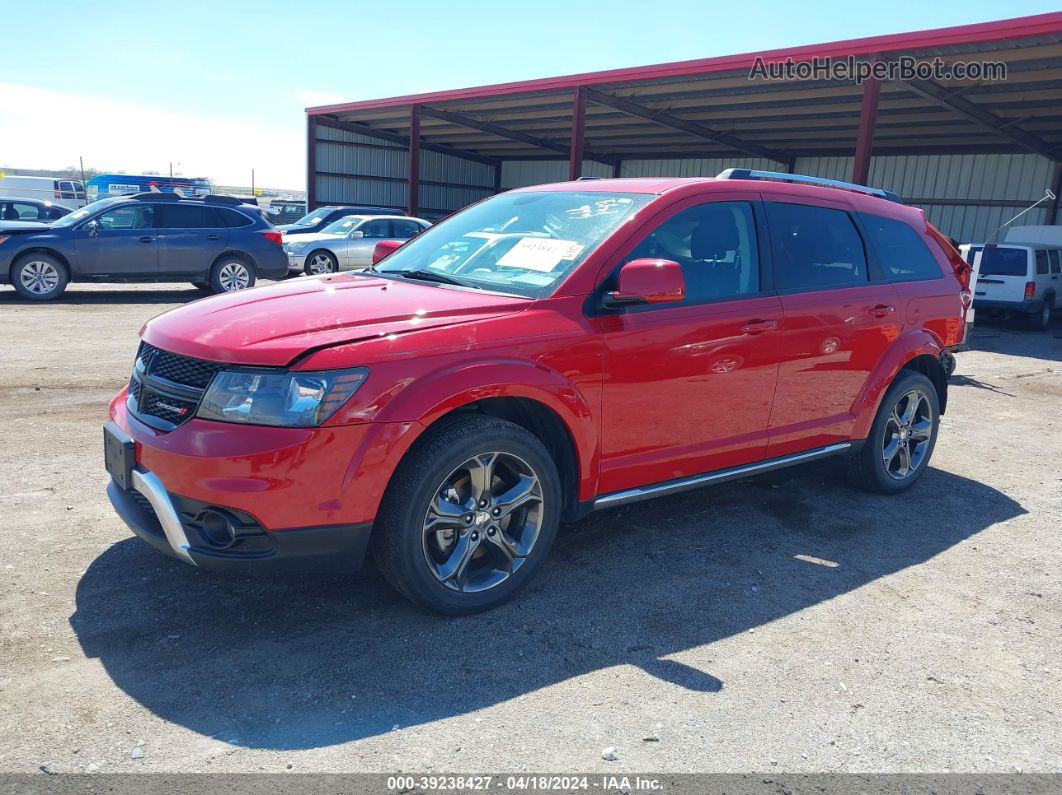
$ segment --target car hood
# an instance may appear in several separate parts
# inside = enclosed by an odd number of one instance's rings
[[[50,224],[38,221],[0,221],[0,232],[11,233],[29,233],[49,231],[51,229]]]
[[[419,333],[432,328],[470,322],[519,311],[532,303],[526,299],[471,290],[465,290],[356,273],[293,279],[277,284],[199,300],[170,311],[149,321],[142,330],[143,340],[156,347],[195,358],[245,365],[286,366],[310,349],[317,349],[389,335]]]
[[[308,226],[292,224],[285,224],[275,227],[284,234],[291,234],[304,235],[316,233],[327,224],[317,224],[312,226]]]
[[[286,232],[283,236],[284,243],[292,242],[307,243],[319,241],[335,241],[343,238],[343,235],[327,234],[320,233],[300,234],[291,238]]]

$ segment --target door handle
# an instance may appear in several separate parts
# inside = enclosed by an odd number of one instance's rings
[[[151,236],[144,235],[146,236],[141,236],[137,239],[142,243],[152,242],[154,238]]]
[[[216,234],[211,234],[207,235],[207,240],[216,240],[220,239],[220,236]]]
[[[895,311],[895,306],[880,304],[869,310],[869,314],[877,318],[884,318],[891,314]]]
[[[741,326],[741,332],[745,334],[753,335],[762,333],[766,331],[775,330],[778,326],[777,321],[773,320],[753,320],[747,322]]]

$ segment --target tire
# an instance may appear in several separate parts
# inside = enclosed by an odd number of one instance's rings
[[[928,466],[939,431],[939,400],[935,387],[928,377],[918,372],[903,371],[888,389],[881,403],[867,439],[858,452],[854,454],[849,471],[854,482],[861,487],[878,493],[893,494],[904,491],[912,486],[921,478]],[[913,409],[909,402],[913,393],[919,396],[909,422],[908,415]],[[888,449],[896,445],[891,456]]]
[[[256,279],[256,274],[254,266],[244,258],[232,255],[228,255],[218,259],[211,268],[209,279],[209,289],[214,293],[227,293],[250,288],[254,286]]]
[[[400,593],[423,607],[447,615],[466,615],[493,608],[512,598],[534,575],[546,559],[557,532],[561,512],[562,490],[556,465],[542,442],[525,428],[504,420],[477,414],[455,418],[429,430],[398,465],[382,502],[373,534],[373,554],[383,575]],[[493,472],[489,497],[478,487],[487,471]],[[516,505],[503,513],[503,495]]]
[[[311,252],[305,259],[304,274],[311,276],[338,272],[338,262],[334,254],[326,250],[320,249]]]
[[[1046,331],[1050,324],[1054,298],[1050,293],[1044,296],[1041,308],[1035,313],[1028,316],[1028,321],[1029,325],[1033,330],[1042,331]]]
[[[30,253],[18,259],[11,270],[11,282],[18,294],[25,299],[37,301],[54,300],[63,294],[69,281],[69,274],[65,265],[57,258],[49,254],[37,253]]]
[[[955,371],[957,366],[957,361],[955,355],[949,351],[944,351],[940,357],[941,364],[947,377],[951,378]]]

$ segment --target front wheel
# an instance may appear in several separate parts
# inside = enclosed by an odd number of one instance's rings
[[[512,598],[534,575],[548,555],[559,525],[562,493],[558,471],[545,445],[527,429],[507,421],[477,414],[454,420],[428,432],[397,468],[381,506],[374,533],[374,555],[384,576],[398,591],[424,607],[447,615],[464,615],[490,609]]]
[[[51,300],[59,297],[65,291],[69,278],[66,268],[57,258],[47,254],[29,254],[18,261],[11,271],[12,283],[18,294],[24,298],[37,301]]]
[[[304,267],[304,272],[308,275],[319,275],[338,272],[338,262],[335,256],[330,252],[323,250],[318,250],[311,253],[306,259],[306,263]]]
[[[934,385],[925,375],[915,372],[907,372],[898,377],[890,387],[882,401],[867,440],[854,458],[850,473],[856,484],[871,491],[890,494],[901,492],[909,488],[924,474],[933,451],[939,428],[939,399]]]
[[[1054,298],[1050,295],[1046,295],[1043,300],[1042,305],[1039,311],[1033,314],[1028,316],[1029,323],[1032,329],[1039,331],[1046,331],[1050,324]]]
[[[254,286],[256,279],[254,267],[242,258],[236,257],[223,257],[217,261],[211,269],[209,282],[210,288],[214,293],[227,293],[249,288]]]

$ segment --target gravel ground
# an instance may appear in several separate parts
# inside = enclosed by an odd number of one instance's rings
[[[62,302],[31,306],[0,290],[0,582],[0,772],[247,771],[791,771],[1062,771],[1062,542],[1062,364],[1062,324],[1042,335],[997,322],[977,329],[972,352],[961,354],[932,468],[915,490],[900,498],[869,496],[846,486],[838,460],[594,515],[563,532],[548,566],[516,602],[488,614],[457,620],[428,615],[397,597],[376,574],[230,580],[169,560],[130,535],[105,498],[100,429],[109,399],[128,377],[139,327],[147,318],[198,295],[188,287],[159,285],[131,287],[74,286]]]

